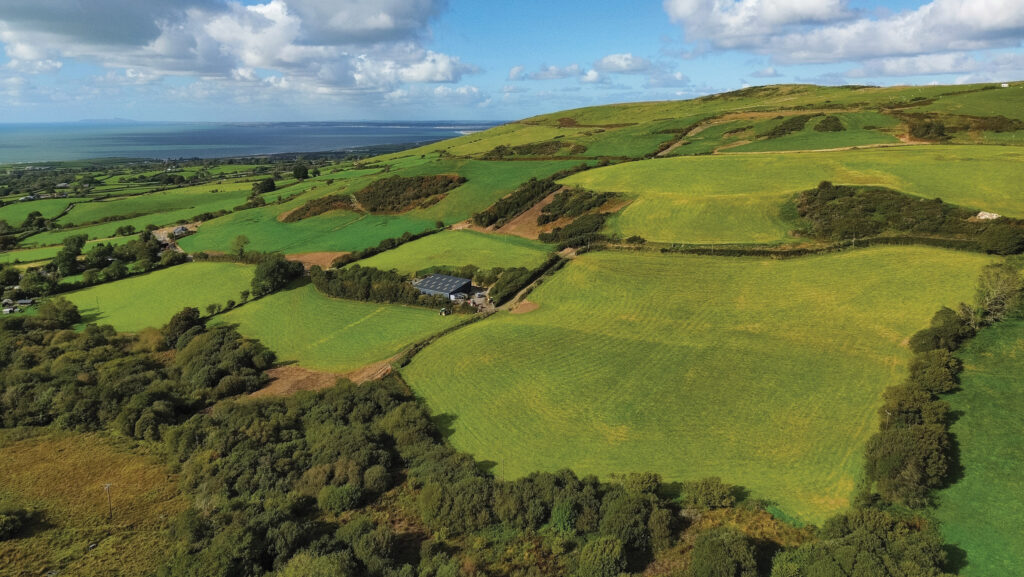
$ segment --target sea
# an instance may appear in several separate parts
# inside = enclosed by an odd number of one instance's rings
[[[0,164],[19,163],[38,163],[109,158],[168,159],[240,157],[292,153],[333,152],[385,145],[424,144],[488,129],[502,123],[460,122],[276,122],[254,123],[160,123],[95,121],[91,122],[37,124],[0,124]]]

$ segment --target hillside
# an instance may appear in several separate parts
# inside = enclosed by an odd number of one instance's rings
[[[1012,446],[1015,368],[1022,337],[1024,244],[1024,83],[923,87],[770,85],[688,100],[596,106],[532,117],[457,138],[386,155],[94,164],[0,172],[0,271],[11,310],[0,323],[0,447],[19,464],[0,496],[0,522],[26,528],[1,549],[29,562],[19,573],[93,571],[106,558],[125,564],[121,574],[163,566],[165,576],[220,575],[514,576],[608,574],[685,575],[709,549],[762,576],[1008,574],[1024,560],[1012,544],[1023,504],[1013,481],[1024,462]],[[75,455],[93,450],[107,461],[77,472],[93,489],[119,470],[146,471],[135,516],[161,510],[173,521],[122,520],[108,526],[64,488],[31,486],[50,446]],[[490,298],[470,304],[422,294],[411,283],[434,272],[467,278]],[[847,555],[906,573],[842,566]]]

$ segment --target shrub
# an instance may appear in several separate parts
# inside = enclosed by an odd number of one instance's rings
[[[756,550],[746,536],[734,529],[722,527],[701,533],[695,541],[690,565],[686,573],[686,577],[757,577]]]
[[[359,505],[362,497],[362,490],[355,486],[346,483],[346,485],[338,486],[331,485],[323,487],[318,494],[317,501],[318,506],[323,510],[331,513],[337,515],[355,508]]]
[[[602,537],[583,546],[580,551],[578,566],[575,575],[579,577],[616,577],[626,569],[626,558],[623,545],[618,539],[607,537]]]
[[[735,491],[734,487],[725,483],[718,477],[710,477],[702,479],[683,483],[683,507],[690,509],[708,510],[719,508],[731,507],[736,504]]]
[[[8,510],[4,511],[0,511],[0,541],[11,539],[20,532],[24,524],[24,519],[27,515],[25,511],[21,510]]]

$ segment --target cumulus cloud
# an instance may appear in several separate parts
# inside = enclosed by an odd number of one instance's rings
[[[959,52],[944,54],[932,54],[909,57],[894,57],[868,60],[860,66],[846,73],[847,77],[856,78],[896,76],[909,76],[988,73],[1008,75],[1005,78],[1016,77],[1024,72],[1024,54],[1016,53],[1004,53],[995,55],[990,58],[981,58],[965,53]]]
[[[248,6],[234,0],[91,0],[5,0],[0,7],[0,42],[9,59],[7,67],[25,72],[45,72],[59,69],[65,59],[79,59],[124,72],[111,81],[145,77],[147,82],[164,75],[200,76],[207,82],[254,84],[269,88],[325,94],[352,92],[390,93],[404,84],[459,83],[464,75],[478,71],[457,57],[424,49],[430,23],[446,6],[446,0],[271,0]]]
[[[593,69],[589,70],[580,77],[580,82],[592,84],[597,83],[605,82],[607,80],[596,70]]]
[[[782,76],[776,69],[775,67],[768,67],[755,71],[749,75],[756,78],[776,78]]]
[[[649,60],[634,56],[630,53],[621,53],[606,56],[596,62],[594,66],[596,70],[606,73],[634,74],[647,72],[653,67]]]
[[[649,76],[645,85],[648,88],[670,88],[686,87],[690,85],[691,81],[686,75],[677,71],[673,72],[660,70]]]
[[[756,0],[664,0],[664,8],[672,20],[682,25],[689,40],[708,43],[713,47],[748,50],[771,55],[777,62],[798,63],[827,63],[877,58],[904,57],[995,48],[1020,46],[1024,33],[1024,13],[1018,0],[933,0],[914,9],[874,18],[856,14],[848,10],[844,0],[778,0],[771,2]]]
[[[525,75],[524,74],[525,68],[522,66],[515,66],[510,69],[508,76],[508,81],[516,81],[524,79]]]

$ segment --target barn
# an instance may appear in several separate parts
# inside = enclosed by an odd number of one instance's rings
[[[440,274],[434,274],[415,282],[414,285],[423,294],[430,295],[443,296],[453,301],[460,296],[466,297],[471,293],[472,283],[470,279],[463,278]]]

